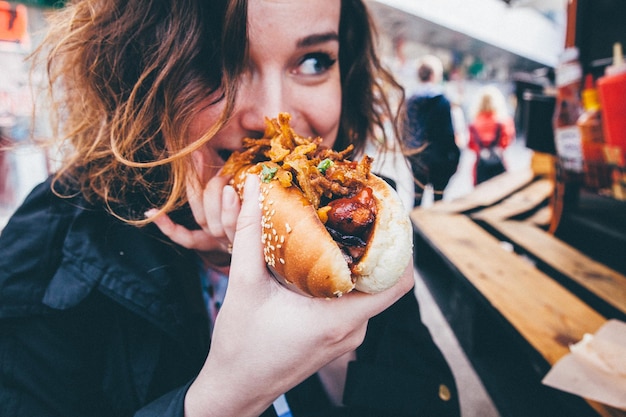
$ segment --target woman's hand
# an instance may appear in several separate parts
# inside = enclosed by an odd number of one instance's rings
[[[259,178],[250,175],[246,182],[242,208],[237,219],[228,289],[214,328],[210,352],[202,370],[188,391],[185,404],[186,416],[253,416],[261,414],[276,398],[333,360],[353,350],[363,342],[368,319],[381,312],[413,287],[412,269],[410,265],[398,284],[386,291],[375,295],[353,292],[336,299],[307,298],[282,287],[269,273],[264,262],[261,240],[261,212],[258,201]]]
[[[210,161],[217,159],[210,156],[210,150],[203,149],[195,152],[192,157],[197,172],[189,175],[186,186],[188,201],[196,223],[201,227],[197,230],[191,230],[172,221],[170,217],[165,214],[159,214],[157,210],[151,210],[146,213],[146,217],[154,217],[153,221],[163,233],[175,242],[186,248],[196,250],[207,266],[211,265],[221,267],[220,261],[215,265],[217,259],[225,259],[228,263],[231,257],[223,256],[231,251],[234,235],[235,225],[240,208],[240,199],[232,186],[228,185],[230,177],[219,176],[219,172]]]

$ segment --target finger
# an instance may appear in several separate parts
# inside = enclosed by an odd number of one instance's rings
[[[206,230],[207,224],[203,203],[203,191],[197,177],[192,173],[187,177],[186,181],[187,199],[196,223],[202,228]]]
[[[232,242],[232,240],[228,240],[222,221],[222,214],[223,196],[224,188],[228,185],[229,178],[220,176],[216,176],[206,183],[203,193],[203,206],[206,217],[206,230],[225,244]]]
[[[238,218],[241,206],[240,200],[235,189],[229,185],[223,188],[222,199],[222,211],[221,216],[223,229],[229,242],[233,242],[236,228],[237,218]]]
[[[372,317],[380,313],[399,299],[412,289],[415,284],[414,269],[412,261],[408,263],[408,264],[403,274],[395,285],[386,290],[376,294],[367,294],[356,291],[352,293],[362,298],[371,297],[376,301],[372,303],[368,303],[368,305],[364,312],[367,316]]]
[[[162,233],[178,244],[189,249],[208,251],[218,249],[218,243],[212,239],[203,230],[190,230],[183,226],[172,221],[170,217],[164,214],[159,216],[157,210],[150,210],[146,213],[146,217],[154,217],[152,220]]]
[[[388,289],[379,293],[373,294],[369,294],[357,291],[353,291],[337,299],[332,300],[332,308],[327,308],[323,310],[322,314],[329,314],[328,320],[333,320],[333,316],[338,317],[342,317],[347,326],[357,326],[361,323],[380,313],[393,304],[405,294],[412,289],[414,285],[413,265],[410,261],[406,269],[399,281],[395,285]],[[322,318],[319,320],[326,320]]]
[[[204,195],[206,194],[205,188],[205,184],[210,183],[210,179],[216,176],[217,170],[211,163],[210,149],[202,148],[192,153],[192,161],[195,169],[190,171],[186,179],[187,193],[189,204],[197,224],[206,231],[208,231],[207,223],[208,221],[206,208]]]
[[[236,232],[234,236],[233,247],[233,265],[247,265],[248,269],[263,270],[265,269],[261,239],[261,211],[259,203],[259,178],[255,175],[247,175],[244,188],[243,200],[241,204],[241,209],[236,224]],[[248,274],[242,274],[238,279],[245,281]],[[237,281],[232,279],[233,275],[231,272],[231,281]]]

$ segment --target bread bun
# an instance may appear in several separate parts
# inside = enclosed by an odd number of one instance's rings
[[[367,246],[367,251],[355,267],[353,272],[356,276],[356,289],[363,292],[370,293],[380,292],[394,285],[402,275],[411,259],[413,251],[413,233],[412,224],[399,196],[395,190],[386,182],[372,173],[367,185],[372,188],[378,210],[375,224]]]
[[[242,151],[233,152],[224,165],[223,175],[233,175],[233,184],[242,197],[246,173],[257,174],[261,177],[262,236],[265,261],[277,280],[295,291],[314,297],[338,297],[355,289],[369,293],[380,292],[392,286],[398,281],[409,262],[412,254],[412,225],[400,199],[395,190],[382,179],[371,173],[372,158],[366,155],[358,162],[347,159],[354,147],[350,145],[341,152],[321,146],[322,138],[306,138],[295,133],[289,124],[291,116],[287,113],[280,113],[277,119],[266,118],[266,130],[263,138],[243,138]]]
[[[341,251],[320,220],[315,209],[302,195],[301,191],[294,187],[285,188],[276,182],[261,183],[262,233],[265,261],[274,275],[279,281],[297,292],[316,297],[337,297],[352,290],[355,285],[352,280],[350,269]]]
[[[367,183],[373,192],[377,207],[377,216],[364,255],[351,271],[342,251],[321,222],[315,209],[303,196],[301,191],[295,187],[284,188],[276,181],[261,184],[261,198],[264,253],[266,263],[278,281],[297,292],[314,297],[338,297],[356,288],[361,292],[376,293],[391,287],[398,281],[410,260],[412,252],[412,226],[396,191],[380,178],[371,173]]]

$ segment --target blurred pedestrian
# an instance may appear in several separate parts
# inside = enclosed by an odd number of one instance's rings
[[[414,206],[421,206],[424,188],[430,183],[433,188],[435,201],[442,199],[444,190],[453,174],[456,172],[461,152],[455,142],[455,134],[451,114],[451,106],[449,101],[443,93],[443,65],[440,59],[432,55],[428,55],[421,58],[418,62],[417,71],[418,85],[414,95],[409,98],[406,105],[405,125],[403,142],[410,162],[415,182],[415,193]]]
[[[504,96],[496,86],[487,86],[480,90],[474,116],[469,127],[469,148],[475,152],[476,156],[473,172],[475,186],[506,171],[506,164],[504,158],[504,151],[513,141],[515,137],[515,128],[513,119],[507,112]]]
[[[11,142],[8,137],[3,134],[2,130],[0,130],[0,208],[8,208],[13,204],[14,194],[11,171],[9,149]]]

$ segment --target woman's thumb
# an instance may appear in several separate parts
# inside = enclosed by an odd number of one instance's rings
[[[261,235],[262,237],[261,211],[259,199],[260,185],[260,178],[256,175],[248,174],[245,181],[240,214],[237,220],[236,229],[233,245],[233,253],[231,271],[241,265],[249,265],[250,268],[265,268],[265,264],[263,253]]]

